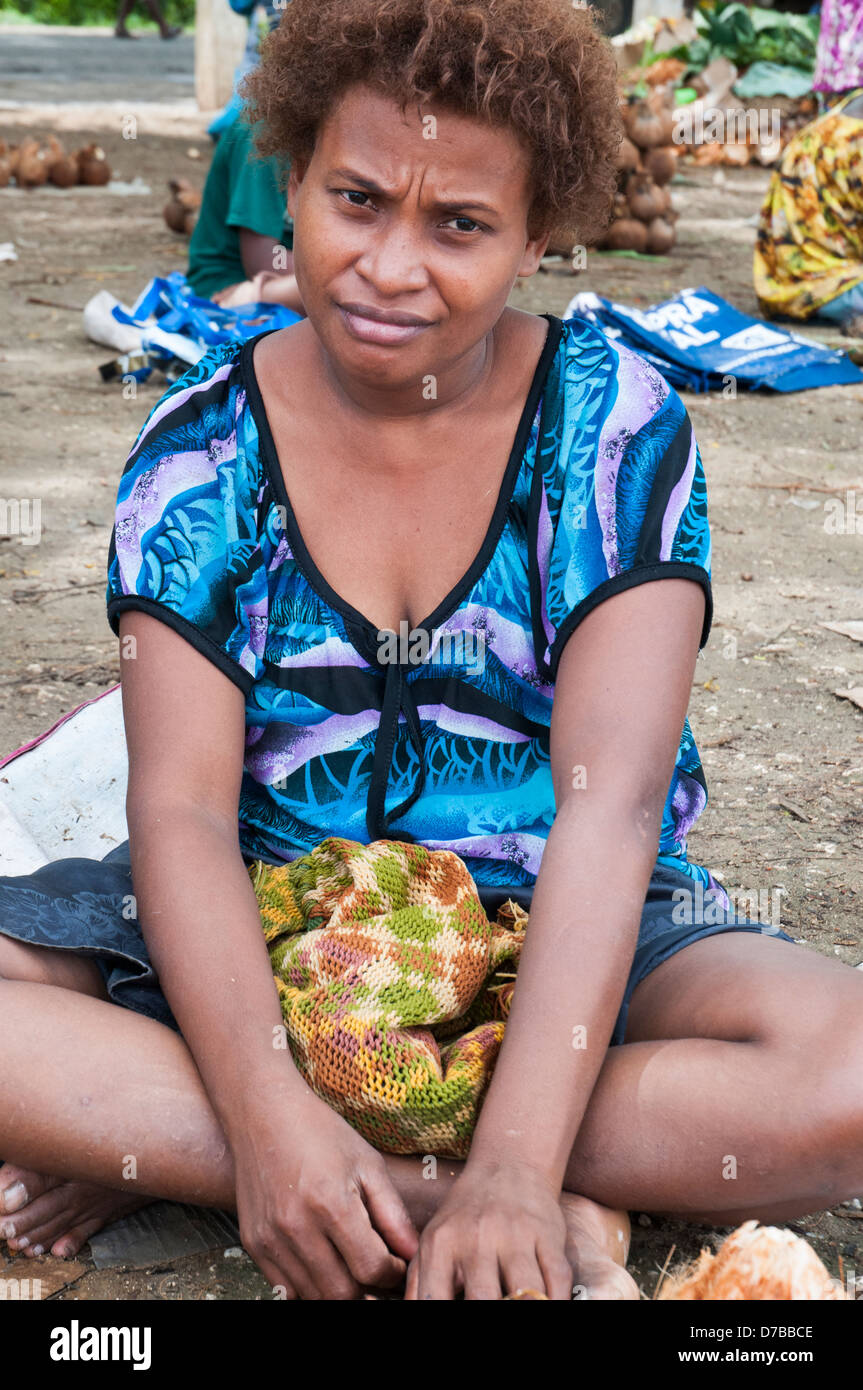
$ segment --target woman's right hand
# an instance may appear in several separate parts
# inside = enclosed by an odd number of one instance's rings
[[[309,1091],[308,1096],[284,1106],[273,1105],[233,1143],[238,1214],[243,1245],[276,1291],[288,1299],[350,1299],[358,1296],[363,1286],[387,1288],[400,1285],[418,1246],[418,1235],[381,1156],[332,1109]]]

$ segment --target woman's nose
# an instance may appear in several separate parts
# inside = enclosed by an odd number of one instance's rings
[[[380,227],[355,264],[358,273],[383,296],[392,298],[400,293],[415,292],[425,288],[430,280],[425,260],[424,239],[418,229],[401,224],[394,218],[388,225]]]

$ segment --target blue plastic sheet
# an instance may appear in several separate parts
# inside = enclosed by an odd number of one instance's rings
[[[142,349],[147,363],[130,373],[140,380],[145,379],[155,367],[169,368],[179,360],[192,366],[210,347],[233,340],[241,341],[267,330],[286,327],[299,321],[300,316],[283,306],[261,302],[230,308],[225,308],[195,295],[182,272],[174,272],[166,277],[151,279],[129,312],[116,304],[111,311],[118,322],[139,328],[142,332]]]
[[[597,325],[610,338],[618,340],[650,361],[673,385],[700,392],[723,388],[730,376],[740,387],[752,389],[763,387],[782,392],[863,381],[863,374],[845,353],[834,351],[801,335],[747,315],[704,287],[683,290],[671,300],[645,309],[619,304],[591,293],[577,294],[566,310],[566,317],[579,316]]]

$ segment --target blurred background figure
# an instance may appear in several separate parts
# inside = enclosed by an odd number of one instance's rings
[[[843,94],[863,87],[863,0],[822,0],[815,77],[813,84],[813,91],[829,94],[828,103],[838,94]]]
[[[254,150],[254,130],[242,116],[235,119],[219,136],[204,189],[200,210],[190,242],[187,280],[196,294],[230,307],[267,298],[300,312],[302,308],[293,274],[293,229],[286,212],[286,184],[289,167],[273,158],[261,159]]]
[[[208,128],[216,146],[203,193],[200,210],[190,244],[187,278],[195,293],[229,307],[264,300],[280,303],[300,313],[303,308],[293,273],[293,225],[286,208],[286,185],[291,163],[258,157],[254,147],[254,131],[243,117],[243,102],[237,89],[244,78],[259,62],[261,42],[278,24],[290,0],[228,0],[233,10],[250,18],[244,55],[234,74],[234,88],[230,101]]]
[[[767,317],[816,318],[834,321],[850,336],[863,336],[863,89],[841,96],[828,110],[797,132],[786,147],[772,178],[760,215],[754,258],[754,285],[762,309]],[[850,69],[846,68],[834,80],[844,81]],[[856,2],[850,7],[859,12],[862,6]]]
[[[172,25],[167,22],[161,10],[158,0],[143,0],[144,5],[157,25],[162,39],[172,39],[182,34],[182,27],[178,25]],[[137,0],[120,0],[114,33],[117,38],[132,39],[136,37],[127,27],[126,21],[135,7]]]
[[[232,11],[248,17],[249,25],[246,46],[241,60],[234,74],[234,88],[232,96],[225,108],[207,128],[215,140],[219,133],[234,121],[242,108],[242,101],[238,94],[240,81],[259,63],[260,47],[263,38],[277,26],[290,0],[228,0]]]

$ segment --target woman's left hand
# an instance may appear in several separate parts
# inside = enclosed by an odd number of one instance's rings
[[[573,1273],[565,1254],[566,1230],[558,1193],[546,1178],[529,1168],[473,1169],[469,1163],[450,1194],[422,1233],[418,1250],[409,1267],[406,1294],[408,1300],[452,1300],[460,1289],[468,1300],[497,1300],[520,1289],[536,1289],[554,1300],[569,1301],[572,1296]]]

